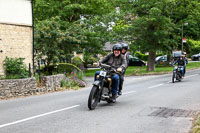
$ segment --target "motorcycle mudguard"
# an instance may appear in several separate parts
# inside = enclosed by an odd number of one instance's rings
[[[97,80],[95,81],[94,81],[93,85],[98,86],[99,86],[100,82],[101,81]]]

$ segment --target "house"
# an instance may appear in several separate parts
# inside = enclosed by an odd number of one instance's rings
[[[6,73],[5,72],[3,68],[3,62],[6,57],[13,58],[24,58],[24,62],[27,66],[28,68],[29,64],[33,67],[33,27],[32,4],[32,0],[0,0],[0,75],[4,75]]]

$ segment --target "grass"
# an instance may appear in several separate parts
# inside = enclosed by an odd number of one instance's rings
[[[173,71],[173,66],[169,66],[160,65],[156,66],[156,67],[155,71],[151,71],[147,72],[146,70],[146,66],[144,67],[133,66],[129,66],[127,70],[126,71],[125,75],[127,76],[138,75],[136,76],[147,75],[151,75],[162,74],[169,73]],[[187,65],[186,71],[188,70],[200,68],[200,62],[192,62],[188,64]],[[89,77],[90,77],[94,76],[95,72],[101,70],[99,69],[89,69],[91,70],[86,70],[88,71],[84,72],[84,76]]]
[[[191,133],[200,133],[200,115],[198,115],[195,119],[192,129]]]

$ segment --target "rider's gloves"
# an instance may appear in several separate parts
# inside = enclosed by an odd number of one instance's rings
[[[122,72],[122,68],[120,66],[118,69],[117,67],[117,72]]]

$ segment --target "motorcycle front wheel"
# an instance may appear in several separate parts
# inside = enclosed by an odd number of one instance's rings
[[[99,95],[98,97],[99,93],[98,92],[99,90],[97,86],[93,86],[91,91],[89,95],[88,102],[88,107],[90,110],[94,110],[96,107],[99,101]]]
[[[178,76],[178,80],[180,83],[182,76],[180,73]]]
[[[173,72],[172,81],[172,83],[175,83],[176,78],[175,74],[177,74]]]

